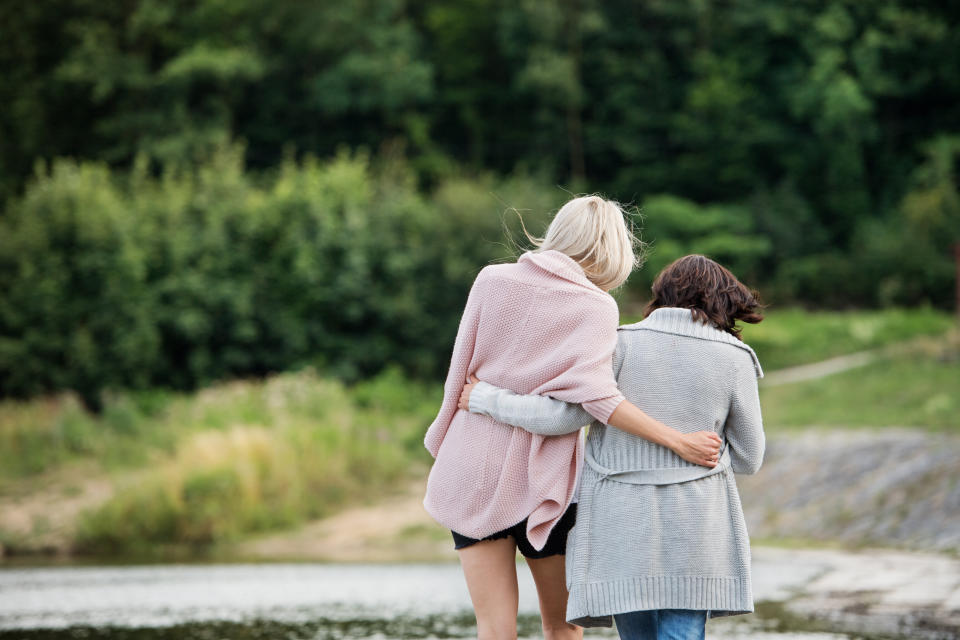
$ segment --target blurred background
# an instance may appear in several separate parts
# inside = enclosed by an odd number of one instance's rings
[[[763,472],[740,482],[751,535],[767,555],[757,561],[762,612],[743,627],[717,627],[717,637],[803,637],[809,628],[836,637],[953,637],[960,627],[960,350],[956,310],[960,292],[960,10],[954,3],[863,0],[789,2],[680,0],[360,0],[349,2],[290,0],[0,1],[0,602],[0,638],[59,638],[77,627],[94,637],[210,637],[212,621],[160,615],[128,636],[113,627],[150,605],[179,612],[168,596],[192,579],[176,574],[163,590],[101,610],[82,597],[74,610],[45,609],[27,596],[63,603],[94,584],[135,579],[96,572],[129,561],[167,571],[171,562],[307,561],[381,563],[385,602],[322,596],[295,606],[369,607],[353,628],[326,610],[283,625],[239,596],[212,603],[273,621],[214,629],[224,637],[458,637],[473,634],[465,591],[440,611],[404,610],[401,563],[456,562],[448,534],[425,515],[420,503],[430,459],[421,440],[436,411],[461,311],[474,275],[487,263],[513,259],[571,195],[595,191],[626,204],[648,248],[646,264],[617,295],[624,323],[639,320],[654,275],[674,258],[696,251],[715,258],[760,292],[768,307],[767,321],[743,332],[768,372],[761,393],[770,448]],[[311,586],[380,580],[338,563],[302,579]],[[265,581],[287,595],[291,586],[273,574],[241,574],[236,583]],[[537,634],[536,600],[525,600],[521,634]],[[71,592],[72,569],[26,569],[49,564],[93,565]],[[462,579],[426,575],[424,587]],[[383,623],[383,610],[406,623]]]

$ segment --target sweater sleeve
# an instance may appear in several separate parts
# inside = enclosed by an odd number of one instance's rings
[[[752,474],[758,471],[762,463],[765,450],[765,443],[758,389],[757,371],[752,360],[744,360],[737,363],[734,379],[730,405],[725,425],[725,436],[730,449],[732,468],[735,473]]]
[[[598,317],[590,319],[591,331],[583,331],[584,340],[582,348],[589,349],[588,353],[581,353],[581,362],[575,369],[575,375],[584,387],[590,389],[589,398],[568,397],[563,390],[549,391],[544,394],[560,400],[580,403],[585,411],[606,425],[610,416],[625,398],[618,388],[614,373],[614,355],[617,350],[618,337],[619,311],[614,299],[609,298],[606,304],[599,306],[596,311]]]
[[[475,347],[481,308],[480,300],[482,296],[481,290],[484,273],[480,272],[471,289],[458,329],[447,377],[444,386],[443,400],[437,416],[426,432],[423,444],[435,459],[451,421],[458,408],[459,397],[466,382],[469,367]]]
[[[470,395],[470,411],[489,416],[500,422],[522,428],[532,433],[546,436],[570,434],[593,421],[592,416],[579,405],[571,404],[545,396],[535,395],[520,395],[484,382],[479,382],[473,389]]]

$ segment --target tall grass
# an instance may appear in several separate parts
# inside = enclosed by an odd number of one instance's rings
[[[236,539],[243,534],[293,525],[306,519],[325,515],[349,503],[388,493],[412,472],[422,474],[429,456],[422,446],[422,436],[440,401],[438,386],[408,382],[395,369],[350,388],[334,380],[320,378],[312,368],[259,381],[238,381],[211,387],[192,395],[169,395],[147,411],[135,395],[122,394],[112,398],[102,419],[88,415],[73,396],[61,396],[44,403],[8,403],[2,411],[3,461],[23,460],[16,468],[4,466],[4,474],[25,473],[77,458],[95,455],[117,473],[120,484],[111,500],[80,518],[76,541],[78,550],[97,553],[143,552],[160,545],[203,545]]]

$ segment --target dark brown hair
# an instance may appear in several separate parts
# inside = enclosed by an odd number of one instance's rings
[[[729,270],[703,255],[688,255],[675,261],[663,269],[654,281],[652,288],[653,298],[645,309],[644,317],[648,316],[656,309],[664,307],[677,307],[690,309],[694,319],[710,323],[740,339],[740,329],[736,325],[737,320],[754,324],[763,321],[762,310],[763,306],[759,300],[759,294],[742,284]]]

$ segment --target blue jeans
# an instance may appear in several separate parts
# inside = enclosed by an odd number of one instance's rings
[[[616,627],[621,640],[704,640],[707,611],[701,610],[673,609],[638,611],[614,615]]]

